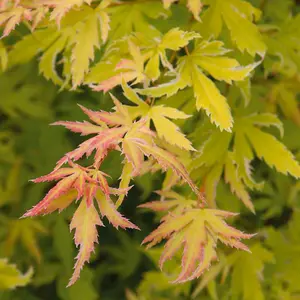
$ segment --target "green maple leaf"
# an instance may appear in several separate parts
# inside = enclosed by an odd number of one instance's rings
[[[31,269],[28,270],[27,273],[23,274],[17,269],[15,265],[11,264],[8,263],[7,259],[1,259],[0,262],[0,290],[7,289],[13,289],[17,287],[21,287],[27,285],[30,281],[33,274],[33,270]]]
[[[263,300],[265,299],[262,284],[264,264],[269,263],[273,263],[275,262],[273,254],[268,250],[259,244],[255,244],[255,245],[251,247],[251,254],[244,252],[235,252],[228,258],[228,262],[232,269],[231,276],[231,280],[230,287],[233,300],[234,299],[239,299],[248,300],[252,299]]]
[[[256,8],[252,6],[249,2],[241,0],[229,0],[225,1],[219,0],[208,0],[204,2],[209,5],[209,7],[202,17],[202,23],[196,24],[194,28],[199,30],[202,35],[208,38],[212,35],[216,38],[219,36],[222,30],[223,24],[225,24],[229,31],[231,38],[239,50],[243,52],[246,50],[250,55],[255,56],[256,53],[263,57],[266,51],[266,47],[258,28],[253,22],[258,20],[260,18],[261,12]]]
[[[215,130],[207,139],[203,144],[200,150],[200,155],[192,163],[193,168],[198,168],[202,166],[207,166],[207,173],[205,177],[205,188],[207,196],[209,202],[213,204],[215,197],[215,188],[222,174],[223,167],[225,171],[225,181],[230,184],[231,189],[244,203],[250,210],[255,211],[249,195],[244,187],[260,189],[262,186],[254,181],[251,175],[251,168],[250,164],[255,155],[260,159],[265,161],[272,169],[274,166],[277,171],[285,174],[289,173],[297,179],[300,175],[300,167],[293,155],[285,146],[272,135],[261,130],[260,128],[274,126],[278,128],[281,134],[283,134],[282,122],[274,115],[265,113],[263,114],[257,114],[236,118],[236,122],[232,133],[225,133]],[[233,150],[229,151],[231,141],[233,141]],[[218,143],[218,147],[214,146]]]
[[[207,77],[204,72],[206,72],[217,80],[225,81],[230,84],[234,81],[244,80],[258,64],[254,64],[243,67],[235,59],[224,56],[229,50],[223,48],[223,43],[219,41],[208,42],[204,40],[196,46],[192,53],[186,55],[179,59],[175,75],[178,76],[170,82],[154,87],[139,90],[139,93],[155,97],[159,97],[164,95],[168,96],[172,96],[180,90],[188,86],[192,86],[194,91],[194,96],[196,99],[196,109],[204,109],[212,122],[219,126],[221,130],[225,130],[230,132],[233,124],[233,120],[231,114],[230,109],[225,97],[220,92],[212,80]]]

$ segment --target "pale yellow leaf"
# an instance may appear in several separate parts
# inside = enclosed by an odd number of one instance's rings
[[[231,115],[230,108],[224,96],[220,92],[212,81],[208,78],[197,68],[195,68],[192,75],[192,78],[194,90],[194,94],[196,98],[196,106],[198,110],[204,109],[210,118],[212,122],[219,126],[221,130],[225,130],[230,132],[233,124],[233,120]]]

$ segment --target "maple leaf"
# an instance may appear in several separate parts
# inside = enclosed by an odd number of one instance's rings
[[[283,129],[281,121],[275,115],[267,113],[261,114],[256,114],[243,116],[236,118],[236,122],[232,134],[215,130],[205,141],[199,151],[201,153],[192,161],[191,168],[197,170],[207,167],[204,183],[206,195],[209,203],[215,206],[216,186],[219,181],[224,170],[225,181],[230,185],[231,191],[237,195],[250,210],[254,212],[254,208],[246,188],[261,190],[263,184],[255,182],[252,176],[251,161],[255,158],[255,153],[259,158],[264,160],[271,168],[273,167],[283,174],[289,173],[297,179],[299,176],[300,168],[298,163],[291,152],[286,149],[284,145],[272,135],[260,129],[266,127],[275,126],[279,131],[282,137],[283,133]],[[231,142],[233,145],[233,151],[229,151]],[[265,151],[272,148],[272,152]],[[214,146],[218,143],[218,147]]]
[[[32,181],[36,183],[50,181],[59,181],[38,204],[24,214],[25,217],[51,213],[57,210],[61,211],[67,207],[73,202],[82,198],[80,205],[73,217],[70,228],[75,230],[75,244],[80,247],[73,275],[69,283],[70,286],[77,280],[84,263],[88,261],[97,239],[96,225],[104,226],[94,206],[94,199],[96,199],[102,217],[106,217],[114,227],[138,229],[138,227],[122,216],[117,210],[129,189],[130,179],[140,173],[144,160],[144,156],[151,156],[160,164],[162,169],[172,169],[174,173],[188,183],[194,192],[199,195],[197,187],[190,178],[189,173],[177,158],[167,151],[155,144],[156,134],[149,129],[150,123],[148,118],[142,118],[138,121],[134,121],[139,115],[132,117],[129,112],[129,107],[121,104],[112,94],[111,96],[115,104],[114,112],[94,111],[81,107],[83,111],[95,124],[88,122],[70,122],[64,121],[54,123],[53,125],[62,125],[74,132],[84,135],[94,134],[95,136],[80,144],[78,148],[66,154],[63,158],[59,160],[53,172]],[[119,189],[110,188],[106,179],[108,175],[99,170],[102,162],[112,148],[124,153],[125,163],[123,171],[124,177],[120,182]],[[125,85],[124,94],[133,102],[140,105],[144,104],[148,110],[148,105],[141,100],[133,90]],[[73,162],[80,159],[83,155],[90,156],[95,149],[93,166],[83,167]],[[176,110],[167,108],[162,113],[168,116],[181,117],[185,115]],[[116,204],[111,199],[110,194],[119,195]],[[69,167],[63,167],[64,163],[69,163]]]
[[[169,191],[157,191],[156,193],[161,196],[161,200],[157,201],[147,202],[138,206],[138,207],[143,208],[150,209],[156,212],[167,212],[173,214],[177,214],[181,213],[185,210],[187,209],[196,208],[199,206],[199,202],[193,199],[188,199],[185,197],[171,190]]]
[[[143,82],[147,79],[144,70],[144,58],[139,48],[133,43],[129,39],[128,44],[129,52],[132,58],[133,59],[123,59],[118,62],[115,67],[115,70],[117,74],[108,79],[101,82],[96,85],[91,85],[94,91],[101,91],[106,92],[121,84],[124,79],[126,82],[135,81],[131,84],[135,84]]]
[[[263,127],[276,126],[280,131],[283,134],[282,124],[278,118],[274,115],[265,113],[267,114],[252,115],[246,116],[238,121],[239,125],[236,125],[236,140],[238,137],[238,133],[240,139],[244,138],[247,144],[245,136],[246,136],[254,150],[258,158],[263,159],[271,168],[274,167],[279,172],[285,174],[289,173],[296,178],[300,178],[300,166],[294,157],[294,155],[279,141],[273,136],[265,132],[257,127]],[[249,153],[249,157],[253,157],[252,150],[245,144],[235,148],[236,157],[239,163],[242,158],[244,151],[239,148],[241,147],[248,148]],[[267,148],[272,150],[272,152],[266,152]],[[234,143],[240,143],[238,140]]]
[[[250,247],[252,253],[240,252],[235,252],[225,257],[224,255],[221,259],[219,263],[214,266],[202,277],[200,282],[193,293],[193,298],[196,298],[204,288],[214,281],[218,283],[217,276],[222,272],[221,283],[225,281],[230,273],[230,293],[235,297],[239,299],[265,299],[263,295],[263,286],[262,284],[264,267],[270,263],[274,264],[275,261],[273,253],[268,250],[258,243],[256,243]]]
[[[99,37],[99,24],[101,29],[101,37],[104,44],[107,41],[109,29],[110,29],[109,24],[110,20],[108,15],[106,9],[110,2],[110,0],[106,0],[101,2],[97,8],[93,10],[91,9],[89,14],[87,18],[84,22],[79,23],[76,33],[72,38],[74,37],[74,40],[70,40],[70,44],[75,43],[72,53],[71,72],[73,76],[73,88],[83,82],[84,76],[88,71],[90,62],[94,60],[94,48],[100,48]]]
[[[114,203],[110,200],[109,195],[105,194],[104,191],[98,188],[94,185],[86,185],[86,192],[82,200],[73,217],[70,226],[70,230],[75,229],[75,243],[77,247],[80,246],[79,252],[77,256],[73,274],[69,282],[68,286],[72,286],[80,276],[80,272],[85,262],[89,260],[91,254],[94,250],[94,244],[98,242],[98,234],[95,226],[104,226],[94,205],[93,196],[97,200],[98,206],[102,217],[106,217],[112,225],[116,228],[120,227],[124,229],[128,228],[140,230],[139,228],[121,215],[116,209]]]
[[[5,24],[2,38],[10,34],[20,22],[28,22],[28,24],[33,31],[37,26],[47,14],[49,10],[49,8],[45,6],[41,3],[37,3],[36,1],[26,1],[26,3],[19,1],[15,1],[14,5],[12,5],[11,1],[0,1],[0,23],[1,25]]]
[[[201,0],[187,0],[187,6],[189,10],[193,13],[194,18],[198,21],[200,21],[200,19],[199,15],[202,9],[203,5]],[[177,1],[175,0],[162,0],[165,8],[168,9],[171,5],[173,3]]]
[[[60,85],[67,84],[71,77],[73,89],[82,83],[85,76],[89,69],[90,62],[94,60],[94,51],[107,41],[109,29],[109,16],[107,10],[110,1],[102,1],[97,7],[93,8],[87,5],[81,6],[79,12],[75,10],[70,11],[61,22],[59,31],[58,32],[56,26],[52,24],[47,28],[40,28],[30,35],[25,36],[22,40],[15,44],[14,49],[11,55],[19,57],[12,64],[23,62],[29,60],[39,53],[43,52],[39,63],[40,71],[47,79],[51,79],[54,83]],[[64,56],[64,62],[63,77],[57,73],[57,57],[61,52]],[[59,1],[63,7],[58,6],[57,8],[73,6],[70,2],[63,2]],[[60,9],[60,13],[65,13],[65,9]],[[71,76],[66,73],[70,72]],[[55,8],[52,12],[54,14]]]
[[[78,148],[68,153],[61,159],[57,163],[57,169],[70,159],[75,161],[79,160],[83,155],[90,156],[95,149],[96,152],[95,157],[95,165],[100,165],[110,149],[116,149],[117,145],[120,143],[122,138],[128,130],[128,126],[132,122],[126,114],[125,108],[123,108],[117,99],[113,98],[116,105],[116,112],[110,113],[103,111],[97,112],[89,110],[84,107],[80,106],[84,113],[88,115],[90,119],[98,125],[94,125],[88,122],[83,123],[73,122],[57,122],[52,125],[62,125],[75,132],[79,132],[83,135],[89,134],[98,133],[95,137],[90,138],[79,145]],[[109,128],[104,124],[108,124],[113,127]],[[119,127],[114,127],[117,125],[122,125]]]
[[[245,79],[258,64],[256,63],[243,67],[234,59],[222,56],[229,51],[223,47],[223,43],[219,41],[208,42],[204,40],[196,47],[192,53],[182,57],[178,60],[178,65],[176,70],[178,74],[176,78],[170,82],[154,87],[137,90],[140,94],[158,97],[165,95],[169,97],[187,86],[193,86],[197,110],[204,109],[212,122],[219,126],[221,130],[225,130],[230,132],[233,124],[233,120],[231,115],[229,106],[226,101],[226,99],[219,91],[214,83],[203,73],[202,69],[218,80],[222,80],[230,84],[234,81],[240,81]]]
[[[300,68],[299,43],[299,28],[300,20],[299,16],[294,16],[296,17],[287,18],[282,22],[280,27],[275,25],[270,27],[263,30],[264,36],[263,34],[264,40],[268,48],[268,59],[265,60],[265,65],[269,64],[268,65],[268,73],[275,72],[279,72],[286,76],[290,79],[298,73]]]
[[[292,120],[296,124],[300,127],[300,112],[298,108],[297,94],[300,92],[299,87],[299,83],[297,79],[293,80],[289,78],[287,81],[282,81],[276,84],[272,84],[269,88],[269,93],[267,96],[267,107],[268,111],[274,113],[278,110],[277,105],[286,117],[287,118]]]
[[[35,183],[56,180],[60,180],[47,194],[44,199],[26,213],[22,217],[35,216],[41,214],[46,214],[51,213],[56,210],[60,211],[64,209],[72,203],[76,199],[83,198],[73,217],[70,226],[70,230],[75,229],[75,245],[81,247],[77,256],[73,274],[71,278],[68,286],[72,285],[79,278],[80,272],[85,262],[89,260],[91,254],[94,250],[94,244],[97,240],[98,236],[96,226],[104,226],[94,205],[94,198],[96,198],[102,217],[106,217],[114,227],[130,228],[137,229],[139,228],[122,216],[117,210],[114,204],[110,198],[110,194],[122,194],[127,193],[128,189],[118,190],[110,188],[105,177],[107,175],[97,169],[84,168],[69,161],[71,168],[60,168],[55,170],[49,174],[41,177],[34,180]]]
[[[73,201],[77,198],[78,200],[84,193],[84,188],[86,181],[92,181],[92,178],[87,174],[87,170],[80,166],[70,162],[72,168],[65,168],[57,169],[47,175],[38,178],[32,181],[36,183],[56,180],[60,180],[53,188],[49,190],[45,197],[35,206],[24,214],[23,217],[29,217],[43,214],[47,214],[58,208],[63,209],[60,205],[67,206]],[[61,203],[57,203],[58,206],[54,205],[50,206],[52,202],[58,199],[61,200],[60,196],[64,195],[67,193],[71,193],[66,196]],[[74,188],[78,192],[76,193],[73,192]]]
[[[23,220],[11,220],[6,224],[7,232],[7,237],[5,241],[5,251],[8,257],[13,254],[13,250],[16,249],[18,242],[21,243],[31,256],[39,263],[41,262],[41,255],[39,247],[37,241],[37,234],[46,234],[48,233],[45,227],[38,221],[27,219]]]
[[[0,69],[1,71],[5,71],[7,67],[8,61],[8,55],[7,50],[3,42],[1,40],[0,42]]]
[[[153,121],[157,134],[160,138],[165,139],[169,144],[174,145],[187,150],[196,150],[191,146],[191,142],[182,134],[177,126],[172,122],[168,119],[186,119],[190,117],[190,116],[174,108],[169,107],[165,107],[161,105],[150,106],[139,97],[134,90],[133,90],[123,81],[122,87],[126,98],[138,106],[128,107],[129,113],[133,118],[142,117],[149,117]]]
[[[5,24],[5,26],[2,37],[8,36],[11,31],[15,29],[16,25],[18,25],[21,21],[26,20],[30,20],[31,18],[31,13],[29,9],[22,7],[14,7],[14,8],[6,10],[0,10],[0,25]]]
[[[212,0],[208,2],[209,8],[204,13],[202,19],[202,23],[195,24],[194,29],[197,29],[204,37],[209,38],[212,34],[216,39],[221,33],[224,22],[228,29],[232,40],[237,46],[238,49],[243,52],[246,50],[250,55],[254,56],[257,52],[262,58],[266,51],[266,46],[257,26],[253,22],[258,20],[261,14],[260,10],[252,6],[251,3],[241,0],[230,0],[226,1],[218,0]]]
[[[142,43],[143,52],[145,57],[147,61],[145,69],[145,73],[150,80],[153,81],[157,80],[161,73],[160,70],[160,63],[169,70],[173,71],[173,66],[168,60],[166,52],[168,50],[178,51],[185,46],[192,40],[200,37],[199,33],[183,31],[178,28],[174,28],[170,30],[165,34],[155,37],[151,41],[147,40],[144,46]],[[139,43],[144,42],[142,37],[137,36]]]
[[[63,16],[71,9],[75,7],[79,8],[82,4],[87,3],[89,6],[93,0],[69,0],[65,1],[53,0],[42,0],[41,3],[46,6],[54,8],[53,9],[51,13],[51,19],[55,19],[58,24],[60,24],[60,22]]]
[[[80,272],[85,262],[88,261],[91,254],[94,250],[94,245],[98,240],[98,235],[96,225],[104,226],[100,218],[98,213],[93,204],[88,207],[87,202],[82,200],[74,215],[71,222],[70,227],[71,230],[75,229],[75,236],[74,240],[77,247],[80,245],[80,249],[78,254],[76,258],[77,260],[75,265],[73,274],[69,282],[68,286],[72,286],[79,277]]]
[[[146,2],[133,2],[128,5],[118,5],[110,7],[109,11],[112,17],[111,26],[111,37],[115,40],[126,37],[126,38],[133,32],[139,32],[144,34],[147,38],[151,38],[156,36],[160,34],[159,30],[154,27],[149,21],[150,20],[157,19],[161,17],[168,17],[168,11],[164,10],[162,4],[157,1],[148,1]],[[129,18],[124,18],[124,16],[132,16]]]
[[[237,215],[229,212],[219,210],[203,208],[192,208],[177,214],[171,213],[163,217],[161,225],[143,240],[142,244],[148,243],[147,248],[152,247],[164,239],[168,240],[165,246],[159,262],[160,268],[162,268],[166,260],[170,259],[184,246],[181,267],[181,271],[177,278],[171,283],[182,283],[199,277],[204,271],[210,267],[212,261],[217,260],[217,254],[215,250],[218,240],[229,246],[246,251],[249,251],[246,245],[240,242],[241,239],[248,239],[252,237],[252,234],[246,234],[226,224],[224,219],[235,215]]]
[[[251,255],[242,252],[238,253],[233,253],[228,259],[228,265],[232,267],[231,280],[231,287],[230,289],[233,295],[237,297],[241,297],[243,299],[264,299],[261,281],[263,278],[263,271],[265,264],[270,263],[275,263],[275,260],[272,252],[271,252],[259,244],[256,244],[251,247]]]
[[[158,32],[153,38],[147,39],[142,35],[138,33],[134,35],[129,36],[127,45],[124,44],[125,38],[113,44],[107,52],[109,54],[103,57],[101,61],[92,69],[90,74],[86,77],[86,82],[90,84],[95,91],[102,91],[107,92],[124,81],[127,82],[133,81],[132,84],[143,83],[157,80],[160,74],[160,62],[165,67],[171,70],[174,70],[168,59],[166,53],[167,49],[177,51],[189,43],[193,39],[200,37],[200,35],[194,32],[186,32],[176,28],[172,29],[164,35]],[[103,67],[111,69],[112,73],[112,76],[108,76],[110,72],[107,74],[103,74]],[[126,45],[127,51],[123,51]],[[115,61],[115,56],[117,53],[117,58]],[[96,85],[96,81],[100,81]]]
[[[144,160],[144,156],[152,156],[155,160],[159,162],[164,170],[170,168],[180,177],[184,179],[197,194],[198,190],[190,178],[188,172],[180,161],[173,155],[167,151],[157,146],[154,141],[155,133],[148,128],[150,124],[147,118],[143,118],[135,122],[132,121],[141,115],[132,107],[122,105],[115,97],[111,95],[115,104],[115,112],[111,112],[101,111],[97,112],[81,107],[84,112],[89,116],[91,120],[97,123],[98,127],[89,123],[67,122],[58,122],[53,125],[62,125],[76,132],[80,132],[84,135],[99,132],[96,136],[80,144],[78,148],[68,153],[61,159],[57,163],[56,170],[70,159],[76,161],[80,159],[83,155],[90,156],[95,149],[96,152],[94,157],[95,161],[94,166],[99,167],[103,160],[111,149],[119,150],[124,154],[127,161],[132,165],[131,176],[136,176],[140,171]],[[123,84],[124,94],[128,99],[137,104],[147,113],[147,109],[150,112],[157,128],[159,136],[164,136],[159,133],[160,123],[156,120],[165,116],[176,118],[186,118],[186,115],[174,109],[165,107],[151,108],[137,96],[137,94],[125,84]],[[171,129],[176,133],[172,135],[180,137],[180,142],[183,143],[182,148],[193,149],[190,145],[190,143],[177,129],[175,125],[171,125]],[[129,183],[130,179],[126,179],[125,181],[121,182],[122,188],[126,187],[125,182]],[[166,120],[167,124],[172,124],[170,121]],[[159,112],[163,115],[159,117]],[[147,114],[142,114],[142,116],[147,116]],[[121,194],[120,199],[124,197]],[[118,147],[121,143],[121,148]]]
[[[7,259],[6,258],[2,258],[1,260],[0,258],[0,268],[1,272],[0,279],[0,286],[1,290],[9,289],[13,289],[17,287],[22,287],[27,285],[30,281],[33,275],[33,269],[31,268],[24,274],[23,274],[17,269],[16,265],[10,264],[9,264]]]

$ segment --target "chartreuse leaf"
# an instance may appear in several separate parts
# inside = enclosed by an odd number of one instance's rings
[[[291,120],[300,127],[300,113],[298,107],[297,95],[300,91],[298,81],[289,79],[287,82],[281,82],[277,84],[272,85],[272,89],[268,96],[268,103],[267,109],[273,112],[277,110],[277,104],[280,109],[286,117]]]
[[[261,12],[250,3],[242,0],[231,0],[227,1],[217,0],[208,1],[209,7],[203,15],[202,20],[204,22],[195,25],[195,30],[197,27],[202,35],[208,38],[211,34],[216,38],[220,35],[224,22],[228,29],[232,40],[240,51],[244,52],[246,50],[250,55],[255,56],[256,53],[263,57],[266,51],[266,46],[257,26],[252,23],[260,18]]]
[[[57,61],[58,55],[62,53],[65,57],[65,66],[70,62],[71,67],[70,70],[72,77],[72,84],[74,88],[81,84],[85,75],[88,71],[90,62],[94,60],[94,54],[95,48],[100,48],[100,34],[103,43],[107,41],[109,26],[109,18],[106,9],[110,1],[103,1],[94,9],[88,6],[82,6],[81,11],[71,11],[63,20],[61,24],[61,30],[57,31],[54,24],[46,29],[41,29],[35,32],[33,35],[25,36],[23,40],[15,44],[14,49],[11,54],[14,58],[18,52],[24,51],[24,46],[30,44],[29,48],[22,53],[20,58],[16,58],[12,63],[17,63],[26,61],[34,56],[39,52],[43,52],[40,62],[40,71],[47,79],[51,79],[56,84],[63,85],[64,79],[57,73]]]
[[[53,229],[54,243],[54,248],[58,257],[60,258],[61,264],[63,264],[64,269],[67,270],[71,270],[73,263],[73,243],[68,224],[67,224],[62,216],[55,220],[55,224]]]
[[[294,76],[299,73],[300,67],[299,42],[299,37],[300,31],[299,27],[300,23],[300,19],[299,14],[295,17],[285,17],[283,22],[280,25],[282,26],[272,26],[268,31],[267,27],[265,31],[264,38],[265,42],[268,48],[268,58],[265,62],[268,72],[279,72],[285,75],[290,78]]]
[[[263,272],[266,264],[275,264],[275,259],[273,253],[268,250],[261,245],[257,243],[250,247],[251,253],[243,252],[235,252],[226,257],[222,256],[220,262],[212,267],[203,277],[193,293],[194,298],[198,295],[203,288],[207,287],[212,282],[216,282],[217,276],[222,272],[222,282],[226,281],[226,277],[230,277],[230,294],[233,299],[241,299],[245,300],[252,299],[265,299],[263,289]],[[230,276],[228,275],[231,270]]]
[[[275,115],[266,113],[254,114],[237,118],[232,134],[214,131],[202,145],[200,149],[200,153],[192,163],[193,175],[198,170],[206,166],[207,168],[204,178],[204,186],[207,193],[207,199],[209,204],[215,206],[215,188],[220,178],[223,168],[225,180],[230,186],[232,192],[236,194],[251,211],[255,211],[245,186],[251,189],[261,189],[262,185],[254,181],[251,175],[251,168],[250,164],[256,154],[259,158],[264,160],[270,167],[274,167],[280,172],[285,174],[289,173],[293,176],[299,178],[299,164],[295,159],[291,152],[287,150],[285,146],[272,135],[261,130],[261,127],[268,127],[273,126],[277,127],[282,136],[283,130],[282,123]],[[230,144],[233,140],[233,152],[230,151]],[[268,149],[273,149],[273,151],[268,151]],[[218,143],[218,147],[214,146]]]
[[[130,89],[128,85],[124,81],[122,85],[124,93],[128,100],[129,100],[138,105],[133,107],[128,108],[131,115],[134,119],[139,116],[144,117],[149,117],[153,122],[157,133],[159,137],[166,140],[169,144],[177,146],[186,150],[193,150],[195,149],[191,146],[191,142],[181,133],[179,128],[172,122],[168,119],[187,119],[189,116],[182,112],[174,108],[162,106],[162,105],[151,106],[145,102],[138,96],[134,90]]]
[[[1,23],[4,23],[5,25],[3,36],[7,36],[21,21],[26,22],[30,22],[26,24],[34,30],[44,18],[49,16],[49,11],[51,8],[50,21],[55,19],[58,26],[59,26],[62,18],[72,9],[79,9],[84,3],[91,4],[92,0],[72,0],[61,2],[54,0],[50,0],[39,2],[29,1],[24,3],[17,1],[8,1],[4,0],[0,2],[1,8]]]
[[[173,70],[172,64],[168,60],[166,50],[170,50],[177,51],[181,48],[185,46],[192,40],[201,36],[197,33],[193,32],[189,32],[183,31],[178,28],[173,28],[164,35],[157,37],[153,38],[150,45],[146,45],[145,56],[149,59],[146,66],[145,71],[146,75],[153,81],[157,80],[161,73],[160,70],[160,63],[169,70]]]
[[[228,259],[229,264],[232,266],[231,283],[231,292],[234,299],[244,299],[242,300],[255,299],[261,300],[265,299],[263,291],[261,282],[263,278],[263,273],[264,265],[268,263],[274,263],[275,261],[272,252],[263,247],[259,244],[256,244],[250,248],[252,253],[240,252],[236,252],[231,255]]]
[[[116,6],[109,8],[109,12],[111,15],[111,33],[110,37],[114,40],[121,38],[130,34],[133,32],[140,32],[147,37],[154,37],[159,35],[160,33],[154,26],[150,25],[149,20],[158,18],[164,16],[166,17],[168,15],[168,11],[164,10],[162,4],[156,1],[148,1],[150,2],[143,3],[135,2],[128,5],[124,5]],[[124,18],[125,15],[131,18]]]
[[[7,237],[5,241],[5,249],[7,256],[12,256],[19,242],[37,262],[40,262],[42,257],[41,256],[40,250],[37,239],[38,234],[44,234],[48,233],[46,229],[39,221],[28,219],[24,219],[18,220],[12,220],[8,221],[7,225]]]
[[[226,266],[227,260],[226,262],[226,257],[222,256],[220,256],[219,261],[218,263],[214,265],[202,276],[200,281],[199,283],[194,290],[192,294],[192,298],[194,299],[198,299],[196,297],[200,294],[205,287],[207,287],[208,289],[209,284],[215,280],[216,278]],[[218,299],[217,297],[214,298]]]
[[[33,274],[33,269],[28,269],[27,273],[23,274],[15,267],[17,266],[8,263],[7,259],[0,259],[0,290],[11,289],[27,285],[30,281]]]
[[[111,1],[109,0],[105,0],[100,3],[98,7],[94,10],[90,10],[90,11],[86,19],[79,23],[76,29],[76,35],[72,36],[75,40],[68,42],[75,45],[72,51],[71,64],[71,72],[73,76],[73,88],[80,84],[83,80],[85,74],[89,71],[89,67],[90,61],[94,61],[94,49],[100,47],[99,36],[99,24],[100,26],[100,31],[102,42],[104,43],[107,41],[109,29],[110,29],[109,25],[110,19],[106,10],[107,7]]]
[[[300,168],[299,164],[295,159],[292,153],[280,142],[273,136],[261,130],[254,125],[258,124],[264,126],[270,126],[275,125],[280,127],[281,125],[279,121],[276,122],[274,118],[271,121],[268,113],[264,118],[263,114],[256,124],[257,117],[252,116],[244,117],[238,125],[236,130],[241,132],[246,135],[257,156],[265,161],[270,167],[274,166],[276,170],[282,173],[286,174],[288,173],[297,178],[300,177]],[[267,149],[272,149],[272,151],[267,151]]]
[[[21,167],[21,161],[20,159],[16,159],[14,164],[7,175],[6,174],[6,178],[5,182],[1,182],[1,179],[0,182],[0,207],[9,204],[14,204],[20,200],[20,191],[19,182],[20,178],[19,178]]]
[[[219,129],[230,131],[233,123],[233,121],[228,104],[227,105],[226,99],[219,91],[213,82],[209,79],[197,68],[194,68],[192,75],[192,83],[194,87],[194,93],[196,100],[196,107],[198,110],[203,109],[205,110],[211,121],[221,128]]]
[[[254,213],[255,209],[253,204],[250,199],[250,196],[247,191],[245,187],[241,178],[238,174],[237,168],[235,166],[234,157],[233,153],[228,153],[228,155],[225,164],[225,173],[224,177],[226,182],[229,183],[232,193],[236,194],[238,198],[242,200],[242,201],[245,205],[247,207]]]
[[[8,54],[5,46],[3,42],[1,40],[0,43],[0,71],[5,71],[7,67],[8,63]]]
[[[28,116],[39,119],[48,119],[52,116],[52,112],[50,108],[51,103],[54,99],[55,91],[54,87],[47,84],[44,79],[38,76],[36,67],[32,64],[27,64],[9,70],[6,72],[0,75],[0,86],[1,94],[0,111],[11,118],[15,118],[23,116]]]
[[[119,189],[125,189],[129,187],[130,181],[132,177],[133,167],[131,163],[129,162],[128,162],[124,164],[124,165],[120,179]],[[125,194],[120,194],[116,203],[116,207],[118,208],[122,203],[125,197]]]
[[[231,114],[230,109],[225,97],[220,92],[211,79],[204,75],[203,71],[207,72],[217,80],[222,80],[230,84],[233,81],[237,81],[244,80],[258,64],[254,64],[243,67],[234,59],[222,56],[228,51],[223,48],[223,43],[217,41],[209,42],[204,40],[195,48],[193,52],[179,59],[177,68],[178,76],[175,80],[165,84],[140,90],[139,93],[150,96],[157,97],[165,95],[170,96],[174,94],[179,90],[189,86],[193,86],[197,110],[204,109],[212,122],[219,126],[221,130],[225,130],[230,132],[233,124],[233,120]]]

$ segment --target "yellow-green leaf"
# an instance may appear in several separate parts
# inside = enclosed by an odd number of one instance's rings
[[[11,289],[13,289],[17,287],[21,287],[27,285],[30,281],[33,274],[33,269],[28,269],[27,273],[23,274],[17,269],[15,265],[11,264],[8,263],[7,259],[0,259],[0,290]]]
[[[196,106],[198,110],[203,109],[205,110],[207,115],[210,117],[211,121],[217,125],[221,130],[225,130],[230,132],[233,124],[233,120],[231,115],[230,108],[224,96],[220,92],[212,81],[203,74],[197,67],[193,70],[192,79],[194,90],[194,94],[196,98]]]

